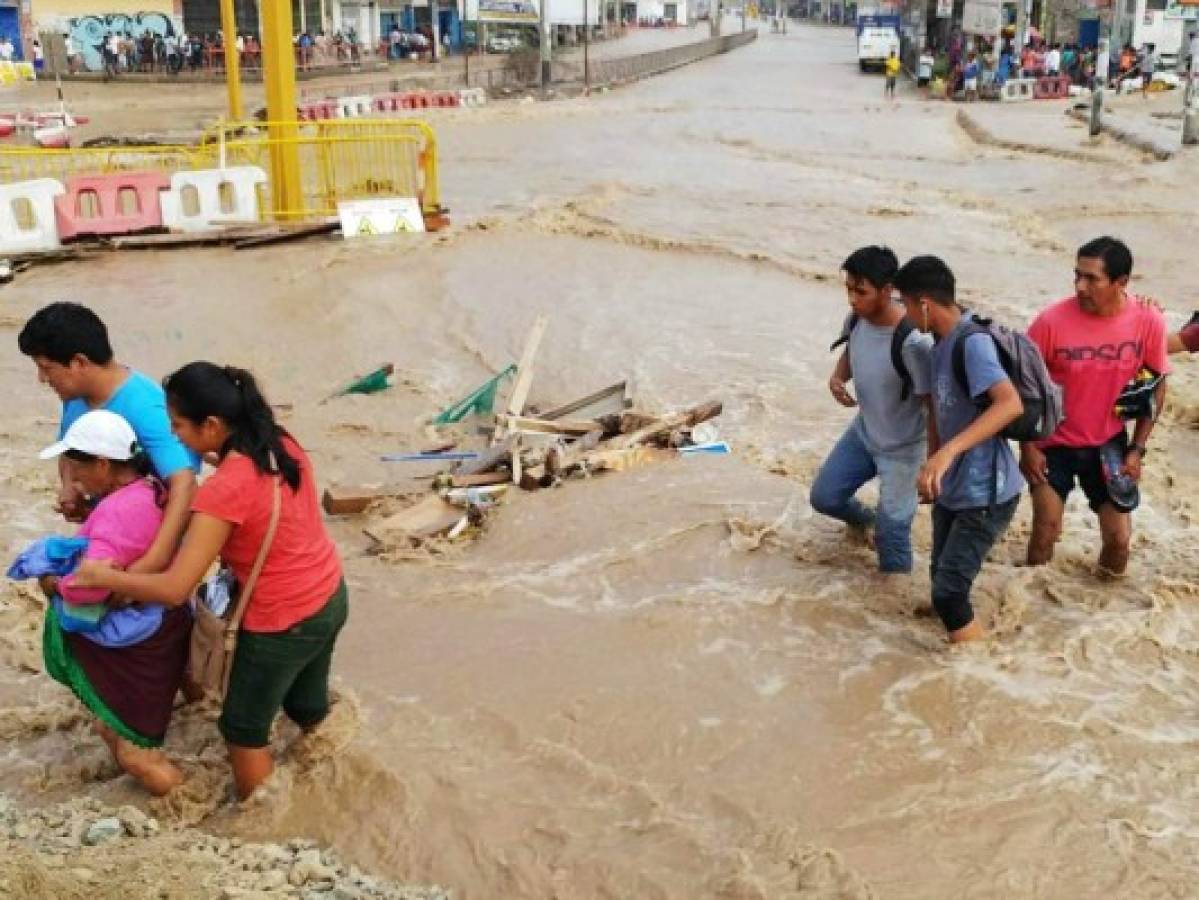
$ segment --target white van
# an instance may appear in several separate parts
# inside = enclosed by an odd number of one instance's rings
[[[858,39],[858,57],[860,70],[864,72],[872,68],[882,69],[886,60],[893,52],[898,56],[900,48],[900,41],[897,33],[893,28],[867,26],[862,29]]]

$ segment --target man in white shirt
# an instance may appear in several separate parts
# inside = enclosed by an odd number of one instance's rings
[[[1046,68],[1048,76],[1056,76],[1060,73],[1061,55],[1059,47],[1056,43],[1046,55]]]
[[[10,63],[13,59],[15,50],[13,45],[9,38],[5,37],[0,40],[0,60]]]

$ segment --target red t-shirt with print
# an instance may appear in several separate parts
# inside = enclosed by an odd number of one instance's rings
[[[1161,311],[1129,294],[1120,312],[1110,318],[1083,312],[1076,296],[1055,303],[1040,314],[1028,329],[1028,336],[1040,349],[1052,380],[1063,388],[1065,420],[1051,437],[1039,444],[1043,447],[1063,446],[1079,448],[1100,446],[1117,434],[1126,424],[1115,414],[1115,401],[1128,383],[1144,365],[1163,375],[1169,372],[1166,325]]]
[[[281,481],[281,510],[276,533],[243,619],[242,627],[249,631],[269,633],[283,631],[319,611],[337,588],[343,575],[340,558],[320,515],[312,465],[306,453],[288,436],[283,442],[289,454],[299,462],[302,478],[297,492]],[[247,582],[267,531],[272,509],[272,478],[261,474],[249,458],[232,452],[198,488],[191,505],[192,512],[203,513],[232,524],[234,528],[221,551],[222,560],[231,567],[240,585]]]

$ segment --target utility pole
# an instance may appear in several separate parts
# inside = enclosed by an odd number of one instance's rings
[[[261,4],[263,20],[262,44],[263,74],[267,108],[268,135],[272,145],[270,149],[271,173],[271,201],[276,214],[293,215],[304,210],[304,204],[300,171],[296,114],[295,55],[292,41],[293,35],[291,5],[285,2],[266,2]]]
[[[589,59],[590,29],[588,0],[583,0],[584,38],[584,72],[585,94],[589,94],[591,85]]]
[[[236,45],[237,37],[234,0],[220,0],[220,12],[224,51],[228,100],[228,114],[231,122],[241,122],[243,115],[240,78],[240,60]],[[294,112],[286,118],[294,119]]]
[[[1191,52],[1186,88],[1184,92],[1184,102],[1182,144],[1187,145],[1199,144],[1199,95],[1195,83],[1199,73],[1199,52]],[[1187,44],[1188,50],[1192,49],[1199,51],[1199,38],[1191,37]]]
[[[741,31],[745,32],[747,27],[746,23],[748,0],[742,0],[741,17]]]
[[[720,36],[721,30],[721,25],[720,21],[722,13],[721,8],[721,0],[712,0],[712,5],[710,8],[710,36],[714,38]]]
[[[541,86],[543,91],[548,90],[552,80],[552,59],[551,28],[548,16],[548,8],[549,0],[539,0],[540,10],[540,22],[541,38],[540,42]]]
[[[1092,101],[1089,126],[1089,133],[1092,137],[1100,135],[1102,128],[1102,118],[1103,98],[1108,76],[1110,45],[1110,39],[1102,35],[1099,40],[1092,91]]]
[[[466,0],[463,0],[459,21],[459,30],[464,63],[464,84],[468,89],[470,86],[470,67],[469,63],[470,57],[469,46],[466,37],[467,9]],[[478,40],[478,36],[476,31],[476,40]]]
[[[437,62],[439,58],[440,45],[439,9],[438,0],[429,0],[429,4],[431,20],[431,32],[432,42],[430,58],[430,62]]]

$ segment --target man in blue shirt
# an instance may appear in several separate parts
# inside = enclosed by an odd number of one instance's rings
[[[157,382],[119,363],[114,357],[105,325],[94,312],[79,304],[58,301],[38,311],[24,326],[18,340],[20,351],[36,363],[40,383],[48,384],[64,403],[58,436],[60,440],[72,423],[90,409],[106,409],[124,417],[132,427],[155,472],[169,489],[162,527],[148,552],[129,569],[136,572],[159,572],[166,568],[174,554],[184,532],[201,462],[197,456],[186,449],[172,433],[163,390]],[[56,508],[70,521],[81,521],[86,515],[85,499],[77,486],[66,479],[64,467],[60,464],[61,485]]]
[[[923,255],[907,262],[895,276],[895,286],[904,302],[907,317],[919,330],[932,333],[936,340],[931,366],[935,434],[930,436],[929,457],[916,479],[921,499],[933,503],[932,602],[953,643],[981,639],[986,635],[970,604],[970,589],[988,553],[1010,524],[1024,485],[1014,454],[1000,433],[1024,411],[1021,399],[998,358],[994,341],[986,333],[966,336],[965,366],[969,392],[963,391],[953,373],[953,348],[970,316],[956,304],[954,275],[941,259]]]

